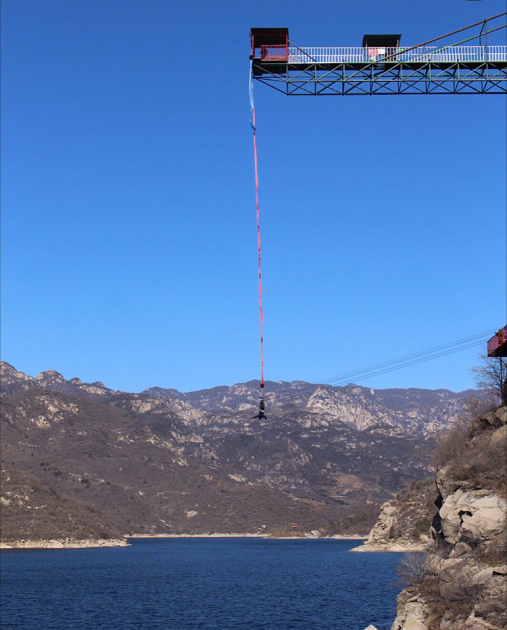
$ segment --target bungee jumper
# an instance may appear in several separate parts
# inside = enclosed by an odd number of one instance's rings
[[[252,418],[254,419],[267,419],[267,417],[265,414],[265,402],[261,395],[259,405],[259,411],[257,415]]]

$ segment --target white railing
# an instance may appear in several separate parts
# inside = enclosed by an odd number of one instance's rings
[[[487,47],[481,46],[458,46],[445,48],[431,47],[420,47],[404,52],[405,48],[390,48],[372,47],[368,48],[350,47],[339,47],[331,48],[317,47],[303,48],[289,47],[289,63],[293,64],[304,63],[361,63],[376,62],[381,63],[385,61],[410,63],[421,62],[460,62],[507,61],[507,46],[496,45]]]

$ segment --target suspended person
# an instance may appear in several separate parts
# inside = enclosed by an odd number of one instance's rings
[[[263,398],[261,396],[259,404],[259,412],[255,417],[254,415],[254,419],[267,419],[267,417],[265,414],[265,402]]]

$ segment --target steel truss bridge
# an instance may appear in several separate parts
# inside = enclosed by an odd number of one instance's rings
[[[409,48],[373,46],[333,48],[299,48],[288,41],[288,29],[252,29],[252,75],[254,79],[288,95],[385,95],[408,94],[507,94],[507,45],[491,45],[491,34],[506,28],[507,24],[491,27],[493,21],[506,16],[506,12],[454,32]],[[477,26],[479,33],[455,44],[430,46],[426,45]],[[472,40],[478,40],[479,45],[460,45]],[[279,42],[286,31],[286,43]],[[273,37],[268,34],[274,31],[279,31]]]

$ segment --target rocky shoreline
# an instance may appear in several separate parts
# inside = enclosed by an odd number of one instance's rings
[[[177,534],[137,535],[126,538],[112,539],[93,539],[79,540],[70,538],[62,539],[30,540],[20,540],[5,542],[0,542],[0,549],[60,549],[83,548],[120,547],[130,546],[129,540],[144,539],[189,538],[251,538],[303,540],[324,538],[328,539],[345,540],[364,540],[364,537],[356,536],[342,536],[338,535],[330,537],[326,537],[310,535],[302,535],[297,537],[291,536],[274,536],[266,534],[248,533],[215,533],[211,534]],[[362,550],[360,547],[353,550]],[[370,549],[365,549],[365,551],[370,551]]]
[[[371,543],[365,542],[364,544],[353,548],[349,551],[358,552],[388,552],[411,553],[424,553],[427,549],[427,545],[417,544],[387,543],[383,544],[377,543]]]
[[[68,539],[36,540],[23,540],[4,542],[0,542],[0,549],[65,549],[88,548],[115,547],[122,547],[131,546],[127,539],[94,539],[80,540]]]
[[[287,536],[256,533],[214,533],[212,534],[155,534],[151,535],[143,534],[128,536],[129,539],[153,539],[176,538],[259,538],[263,539],[292,540],[324,539],[347,540],[365,540],[365,536],[353,535],[343,535],[325,536],[309,534],[301,534],[297,536]]]
[[[423,553],[427,551],[430,542],[428,529],[437,510],[434,500],[438,497],[434,478],[427,479],[418,481],[403,489],[394,497],[381,506],[381,511],[376,523],[370,532],[364,544],[351,550],[359,552],[388,552],[411,553]]]

